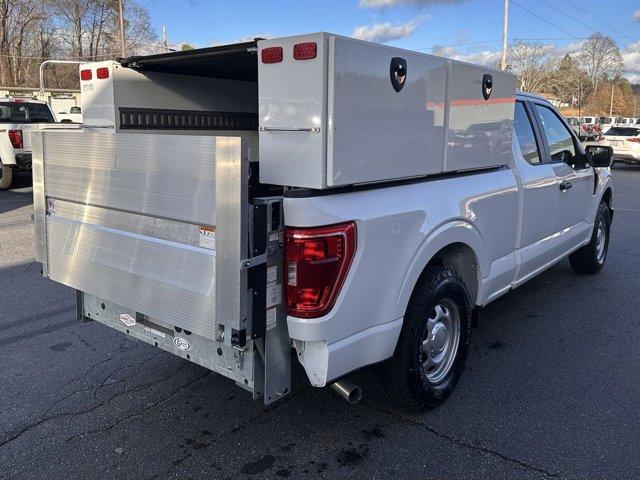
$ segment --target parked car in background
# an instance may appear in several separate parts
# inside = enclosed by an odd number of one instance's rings
[[[63,123],[82,123],[83,119],[81,107],[77,106],[73,106],[67,111],[58,112],[56,116],[58,122]]]
[[[584,132],[586,140],[593,140],[598,139],[602,131],[599,118],[594,116],[588,116],[586,117],[581,117],[581,130]]]
[[[640,125],[636,126],[614,126],[606,132],[603,137],[603,142],[607,145],[612,147],[614,152],[613,163],[640,164]]]

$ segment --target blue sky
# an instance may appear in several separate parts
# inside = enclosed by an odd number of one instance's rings
[[[410,49],[430,52],[434,45],[446,46],[448,55],[479,63],[495,63],[501,42],[503,0],[327,0],[321,1],[259,0],[142,0],[150,13],[153,25],[159,35],[163,24],[167,26],[169,43],[176,44],[187,42],[199,47],[232,42],[257,36],[270,37],[312,32],[321,30],[378,41]],[[509,39],[537,39],[539,43],[555,45],[561,53],[577,51],[581,42],[596,30],[613,37],[618,42],[623,54],[625,73],[632,81],[640,83],[640,0],[511,0]]]

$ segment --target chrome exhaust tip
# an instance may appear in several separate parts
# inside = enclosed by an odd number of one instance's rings
[[[359,402],[362,398],[362,392],[361,388],[351,382],[347,380],[340,380],[329,385],[333,390],[350,404],[355,404]]]

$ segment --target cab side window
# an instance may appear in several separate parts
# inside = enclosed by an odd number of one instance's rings
[[[569,164],[573,164],[577,162],[577,155],[572,135],[553,110],[545,106],[536,104],[535,108],[540,117],[542,125],[542,132],[545,136],[548,144],[552,161],[563,162]]]
[[[514,129],[520,148],[522,155],[527,162],[531,164],[536,164],[540,163],[540,157],[539,150],[532,125],[523,103],[516,100],[515,106],[514,123]]]

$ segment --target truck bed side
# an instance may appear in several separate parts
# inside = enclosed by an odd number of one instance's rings
[[[509,167],[489,171],[452,176],[444,176],[417,182],[328,195],[285,197],[284,205],[285,221],[288,226],[309,227],[355,220],[357,227],[357,251],[344,285],[332,311],[324,317],[311,319],[288,317],[289,334],[296,343],[301,360],[314,384],[321,385],[356,368],[388,358],[393,354],[405,310],[416,281],[426,265],[442,248],[454,244],[460,247],[448,260],[454,262],[462,256],[472,254],[476,271],[463,272],[463,276],[475,304],[483,305],[484,299],[510,288],[516,267],[515,252],[519,219],[519,192],[513,171]]]

